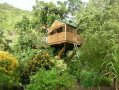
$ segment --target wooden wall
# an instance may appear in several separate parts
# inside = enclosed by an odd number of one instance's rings
[[[49,44],[53,44],[62,43],[62,41],[65,41],[65,32],[60,32],[62,33],[57,33],[53,35],[49,35],[48,38],[48,42]]]
[[[67,41],[76,42],[76,35],[70,32],[66,32],[66,39]]]
[[[68,26],[70,25],[64,25],[67,27],[65,28],[63,25],[62,30],[64,32],[57,33],[59,32],[55,31],[58,32],[50,35],[48,35],[48,44],[50,45],[64,43],[65,42],[75,44],[73,43],[80,45],[81,41],[79,40],[81,40],[79,35],[77,35],[77,32],[74,27]],[[65,31],[64,29],[66,29],[66,32]]]

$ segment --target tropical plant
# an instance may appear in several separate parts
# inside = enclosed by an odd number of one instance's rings
[[[117,90],[118,89],[119,75],[119,68],[118,63],[119,65],[119,54],[118,56],[119,52],[117,48],[114,52],[113,54],[112,52],[112,59],[110,61],[105,63],[105,61],[102,68],[104,69],[103,74],[102,76],[106,76],[110,77],[114,84],[114,89]]]

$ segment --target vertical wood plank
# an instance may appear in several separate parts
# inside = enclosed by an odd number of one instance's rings
[[[67,30],[66,29],[67,29],[67,25],[65,24],[65,41],[66,39],[66,34]]]

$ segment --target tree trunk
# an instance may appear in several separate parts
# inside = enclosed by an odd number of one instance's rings
[[[99,84],[98,86],[98,90],[101,90]]]
[[[114,81],[114,90],[119,90],[118,87],[118,82],[116,78],[115,77],[113,83]]]

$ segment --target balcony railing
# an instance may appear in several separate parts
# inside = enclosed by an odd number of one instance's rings
[[[58,33],[51,35],[48,36],[48,43],[51,44],[64,43],[62,42],[73,43],[80,44],[81,42],[80,36],[70,32],[66,32],[66,36],[65,37],[65,32],[60,32],[62,33]]]

